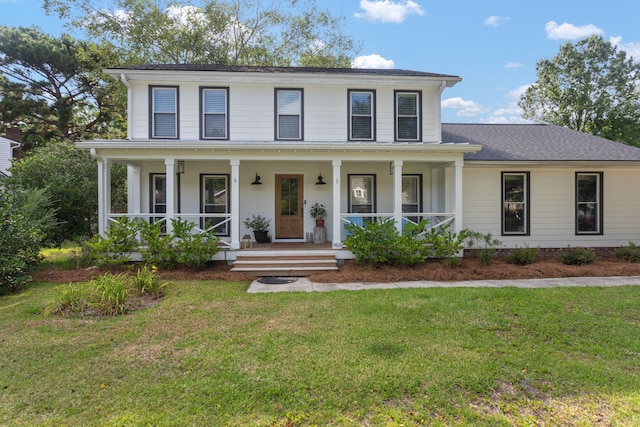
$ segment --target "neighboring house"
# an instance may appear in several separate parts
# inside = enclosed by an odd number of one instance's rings
[[[441,123],[441,93],[461,80],[457,76],[400,70],[287,68],[191,65],[150,65],[106,69],[106,73],[123,81],[128,86],[128,140],[78,142],[78,147],[91,150],[99,165],[99,232],[104,233],[109,223],[122,215],[153,220],[178,217],[193,221],[199,230],[216,233],[230,248],[240,248],[240,237],[247,233],[241,221],[255,213],[271,219],[270,237],[276,242],[303,241],[316,224],[307,212],[316,201],[327,206],[326,236],[335,250],[342,249],[346,222],[360,223],[371,218],[393,218],[399,230],[405,222],[429,219],[432,226],[450,224],[456,232],[463,228],[492,233],[510,247],[526,244],[555,248],[573,246],[613,247],[640,239],[636,218],[640,209],[640,189],[634,185],[640,178],[640,149],[553,126],[543,125],[462,125]],[[128,212],[113,213],[110,201],[110,167],[115,163],[128,165],[129,189]]]
[[[4,137],[0,137],[0,177],[5,176],[10,176],[9,168],[12,166],[11,161],[14,157],[14,149],[20,146],[20,143]]]

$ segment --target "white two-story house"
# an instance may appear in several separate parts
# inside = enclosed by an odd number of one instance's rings
[[[274,242],[304,242],[316,224],[309,214],[310,205],[321,202],[327,209],[326,238],[334,249],[342,249],[346,224],[391,217],[400,231],[405,223],[429,218],[431,226],[450,224],[454,231],[465,228],[492,233],[510,247],[527,244],[549,247],[583,246],[602,247],[618,246],[640,237],[640,227],[636,224],[640,207],[640,188],[635,184],[640,176],[640,149],[553,126],[539,125],[450,125],[441,123],[441,97],[444,90],[462,80],[458,76],[403,70],[292,68],[200,65],[149,65],[106,69],[106,73],[121,80],[128,88],[128,139],[78,142],[78,147],[91,150],[99,166],[99,232],[104,233],[111,221],[124,215],[153,221],[180,218],[195,222],[197,232],[215,233],[232,249],[240,248],[242,237],[251,232],[243,227],[243,220],[255,214],[271,219],[270,236]],[[117,163],[128,165],[128,212],[112,212],[110,197],[110,168]]]

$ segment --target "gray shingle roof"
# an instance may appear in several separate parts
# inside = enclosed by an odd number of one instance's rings
[[[145,64],[147,65],[116,67],[110,67],[109,70],[137,70],[144,71],[148,70],[167,71],[185,71],[234,72],[273,73],[292,73],[331,74],[355,75],[403,76],[424,77],[435,77],[459,79],[459,76],[400,69],[375,69],[353,68],[333,68],[311,67],[281,67],[218,65],[212,64]]]
[[[442,136],[443,142],[480,144],[483,148],[478,153],[465,153],[465,160],[472,161],[640,161],[640,149],[620,143],[554,125],[538,124],[442,124]]]

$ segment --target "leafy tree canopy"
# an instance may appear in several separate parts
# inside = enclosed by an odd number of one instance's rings
[[[540,60],[537,64],[538,81],[528,88],[518,104],[524,111],[523,117],[541,122],[554,124],[640,147],[640,64],[599,36],[593,36],[573,44],[569,43],[562,45],[558,54],[553,58]]]
[[[319,9],[314,0],[276,0],[266,3],[259,0],[196,0],[192,3],[148,0],[115,0],[102,4],[93,0],[44,0],[45,10],[67,20],[72,27],[82,29],[94,40],[106,39],[114,43],[120,50],[121,59],[128,64],[155,63],[203,63],[233,65],[349,67],[357,46],[352,39],[342,33],[343,19],[334,17],[330,12]]]
[[[103,137],[122,136],[125,128],[125,121],[121,111],[125,111],[126,94],[119,84],[101,73],[101,69],[107,65],[114,65],[113,48],[108,44],[101,45],[75,40],[68,35],[53,37],[43,33],[35,28],[13,28],[0,25],[0,127],[19,125],[23,131],[23,141],[27,149],[51,139],[74,141],[99,135]]]

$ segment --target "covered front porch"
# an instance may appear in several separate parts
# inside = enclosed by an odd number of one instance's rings
[[[163,221],[166,233],[171,231],[173,218],[193,222],[193,233],[216,233],[227,250],[222,256],[231,257],[250,243],[255,245],[252,231],[244,226],[244,220],[258,214],[269,221],[269,235],[273,243],[306,243],[316,227],[315,221],[308,213],[314,203],[321,203],[327,210],[321,245],[335,251],[344,251],[345,225],[351,223],[362,226],[368,221],[392,219],[400,232],[406,224],[428,220],[430,228],[450,225],[455,232],[463,229],[462,206],[463,153],[476,150],[473,146],[453,144],[366,146],[350,149],[330,147],[319,148],[308,145],[270,147],[237,146],[223,150],[196,144],[192,147],[182,143],[161,148],[162,143],[147,143],[99,141],[79,143],[82,148],[90,148],[98,164],[99,188],[99,234],[104,235],[112,222],[122,217],[137,218],[146,221]],[[128,202],[126,212],[118,212],[112,207],[110,170],[114,164],[125,164],[128,171]]]

